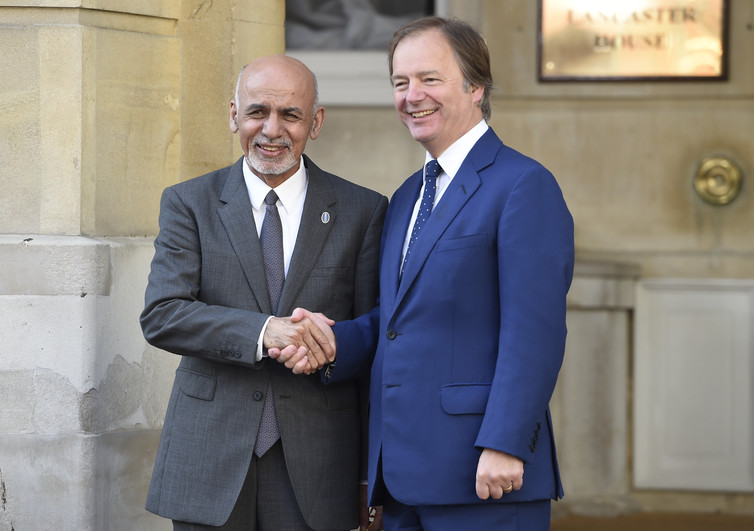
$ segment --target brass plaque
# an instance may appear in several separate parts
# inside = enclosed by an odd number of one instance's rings
[[[727,80],[726,55],[727,25],[727,0],[539,0],[539,80],[544,81],[698,80]]]

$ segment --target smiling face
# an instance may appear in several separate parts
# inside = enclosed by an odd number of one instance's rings
[[[483,89],[466,83],[451,46],[441,30],[430,29],[405,36],[396,46],[392,61],[393,72],[391,77],[395,107],[402,122],[406,125],[414,139],[421,143],[428,152],[435,158],[442,154],[448,147],[482,120],[483,114],[478,105],[483,96]]]
[[[284,56],[267,56],[248,64],[241,75],[236,96],[230,103],[230,128],[233,133],[238,133],[246,161],[253,173],[272,187],[277,186],[295,173],[299,168],[300,159],[308,139],[316,139],[324,121],[324,107],[314,111],[315,99],[314,79],[308,68],[296,59]]]

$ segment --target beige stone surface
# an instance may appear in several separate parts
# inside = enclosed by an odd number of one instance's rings
[[[754,250],[749,228],[754,222],[754,195],[746,188],[729,206],[713,206],[703,202],[694,192],[693,179],[700,161],[709,155],[724,154],[734,159],[744,168],[754,168],[754,154],[746,131],[754,131],[754,101],[721,100],[712,102],[619,101],[613,102],[546,102],[535,105],[527,102],[503,103],[504,107],[495,109],[493,125],[506,143],[540,160],[557,176],[575,218],[577,248],[586,250],[637,251],[707,251],[720,248],[738,251]]]
[[[3,52],[0,56],[0,125],[0,160],[4,161],[0,175],[0,188],[2,195],[0,202],[0,226],[4,232],[38,231],[41,213],[43,161],[39,155],[39,150],[41,135],[39,115],[40,97],[38,86],[40,82],[38,63],[39,48],[35,29],[24,27],[4,27],[0,34],[0,48]]]
[[[145,32],[133,31],[138,17],[122,13],[100,12],[96,15],[71,9],[58,12],[65,23],[54,19],[49,10],[7,10],[10,27],[0,35],[12,52],[0,64],[0,74],[6,85],[3,92],[8,119],[0,120],[0,130],[7,141],[0,143],[0,155],[8,164],[8,170],[0,173],[0,181],[9,198],[0,212],[0,222],[5,232],[58,234],[135,235],[153,234],[160,189],[177,180],[180,133],[180,46],[169,23],[142,24]],[[82,24],[77,15],[91,24]]]
[[[0,483],[3,487],[3,504],[0,510],[0,530],[68,530],[97,531],[106,529],[155,531],[173,529],[170,520],[159,518],[143,509],[148,481],[145,471],[150,470],[159,439],[159,430],[132,430],[112,433],[99,437],[89,437],[72,434],[62,434],[57,437],[41,436],[33,434],[0,434],[0,460],[4,464],[0,473]]]
[[[140,0],[0,0],[0,6],[19,7],[60,8],[79,8],[136,14],[156,17],[177,18],[180,2],[168,1]]]
[[[81,82],[82,76],[82,28],[75,26],[50,26],[39,27],[37,38],[40,56],[46,59],[38,65],[40,79],[39,86],[39,105],[37,119],[40,125],[40,143],[36,151],[42,161],[39,227],[32,232],[59,234],[80,234],[81,206],[82,128],[84,116],[82,106]]]
[[[569,308],[568,323],[569,332],[564,363],[551,403],[560,469],[568,506],[572,506],[598,501],[615,507],[617,499],[624,499],[628,492],[627,467],[629,424],[625,414],[628,389],[626,385],[629,355],[630,310],[597,305],[579,309]]]
[[[84,100],[88,102],[84,140],[86,168],[82,201],[87,208],[82,223],[84,233],[105,236],[144,236],[153,233],[152,217],[159,204],[160,192],[164,187],[177,181],[179,163],[181,134],[180,41],[171,35],[150,35],[88,27],[84,38],[91,51],[87,56],[87,83],[83,85]]]

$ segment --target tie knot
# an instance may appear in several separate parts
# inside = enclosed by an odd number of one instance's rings
[[[426,168],[426,177],[436,178],[441,171],[441,167],[436,159],[432,159],[427,163]]]
[[[275,205],[278,199],[278,197],[276,194],[274,190],[270,190],[270,191],[265,198],[264,201],[266,205]]]

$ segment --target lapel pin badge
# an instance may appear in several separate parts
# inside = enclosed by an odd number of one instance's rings
[[[330,215],[329,212],[326,211],[321,214],[321,221],[324,225],[325,224],[329,223],[330,219]]]

